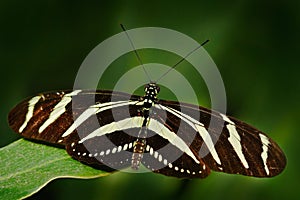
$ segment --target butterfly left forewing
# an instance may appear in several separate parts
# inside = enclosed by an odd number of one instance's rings
[[[44,141],[50,143],[57,144],[59,140],[62,140],[61,136],[66,129],[73,122],[73,118],[70,107],[71,105],[67,101],[70,97],[65,97],[66,94],[71,94],[71,91],[60,91],[58,92],[52,92],[40,94],[26,99],[10,111],[8,118],[9,124],[12,129],[26,138],[35,140]],[[52,120],[51,126],[45,127],[46,125]],[[56,112],[56,116],[50,114]],[[63,98],[65,99],[62,104]],[[63,141],[61,144],[64,145]]]
[[[117,108],[121,103],[125,104],[131,99],[138,99],[138,96],[132,96],[128,94],[103,90],[91,91],[73,90],[75,91],[63,91],[42,93],[33,97],[27,98],[10,111],[8,118],[9,126],[16,132],[28,139],[36,140],[63,146],[66,144],[66,139],[70,134],[76,133],[76,129],[86,120],[90,121],[90,126],[99,126],[96,112],[109,110],[108,106],[115,105]],[[87,119],[92,117],[97,119],[93,121]],[[113,98],[115,102],[111,102]],[[99,121],[103,123],[103,119]]]

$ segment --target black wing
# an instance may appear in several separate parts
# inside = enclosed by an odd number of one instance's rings
[[[130,105],[130,103],[126,104],[125,102],[136,101],[141,97],[137,96],[132,96],[128,94],[103,90],[93,91],[85,91],[77,90],[73,91],[63,91],[43,93],[33,97],[28,98],[24,100],[9,112],[8,121],[11,128],[25,138],[47,142],[52,144],[65,145],[68,137],[76,132],[76,127],[81,124],[74,124],[78,117],[85,113],[86,113],[87,119],[90,114],[92,117],[92,111],[97,112],[97,108],[102,110],[101,114],[109,116],[109,112],[110,110],[108,106],[119,104]],[[101,125],[113,120],[112,118],[102,117],[99,115],[99,120],[95,121],[91,121],[89,125],[91,130]],[[117,104],[104,104],[110,102],[114,100]],[[71,128],[72,124],[75,128]],[[88,113],[88,108],[91,113]],[[93,124],[92,122],[98,122]]]
[[[143,164],[152,171],[170,176],[193,178],[197,177],[204,178],[209,174],[210,169],[230,173],[261,177],[275,176],[284,169],[286,162],[285,156],[277,144],[261,132],[249,125],[235,119],[204,108],[188,104],[181,104],[177,102],[160,100],[152,109],[147,131],[146,145],[142,160]],[[97,168],[108,170],[122,169],[130,166],[132,161],[133,148],[141,130],[142,114],[143,107],[141,97],[118,92],[104,91],[65,91],[45,93],[25,100],[14,108],[9,115],[9,123],[12,129],[26,138],[47,142],[65,147],[70,155],[75,159]]]

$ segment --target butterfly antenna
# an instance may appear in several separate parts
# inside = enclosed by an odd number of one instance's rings
[[[144,72],[145,72],[145,73],[149,80],[150,83],[151,81],[151,80],[150,76],[146,70],[144,65],[134,45],[127,31],[126,30],[126,29],[123,24],[120,24],[120,25],[122,29],[125,33],[131,45],[138,60],[138,61],[142,67]]]
[[[170,72],[170,71],[174,69],[189,56],[192,54],[207,43],[208,42],[210,41],[208,40],[207,40],[201,44],[197,47],[191,51],[185,56],[176,63],[163,74],[154,82],[156,83]]]

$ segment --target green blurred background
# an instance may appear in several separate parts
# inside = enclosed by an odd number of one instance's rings
[[[107,38],[121,31],[118,23],[124,23],[128,29],[140,27],[153,26],[169,28],[182,32],[200,42],[210,38],[211,42],[204,47],[214,60],[220,71],[226,87],[229,114],[250,123],[267,133],[279,144],[286,154],[288,161],[285,171],[279,176],[269,179],[259,179],[213,172],[206,180],[181,180],[151,173],[145,174],[132,174],[118,173],[102,178],[90,180],[61,179],[54,181],[29,199],[174,199],[300,199],[299,190],[299,178],[300,162],[298,157],[299,149],[299,129],[300,97],[299,64],[300,1],[263,1],[255,0],[233,1],[136,1],[66,1],[29,1],[1,0],[0,5],[0,41],[1,79],[0,146],[2,147],[16,140],[18,136],[7,126],[7,114],[12,107],[25,97],[44,91],[72,88],[77,71],[86,55],[97,45]]]

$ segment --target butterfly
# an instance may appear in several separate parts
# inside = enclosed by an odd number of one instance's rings
[[[134,170],[138,170],[142,164],[151,171],[169,176],[184,178],[204,178],[208,176],[211,170],[221,172],[258,177],[272,177],[278,175],[284,170],[286,163],[286,157],[278,145],[264,133],[246,123],[234,118],[201,106],[174,101],[162,100],[157,97],[160,91],[159,84],[150,81],[145,87],[143,96],[133,95],[116,91],[102,90],[81,90],[46,92],[26,99],[13,108],[9,114],[8,119],[10,127],[16,132],[28,139],[46,142],[64,148],[71,157],[83,163],[102,170],[111,171],[120,170],[130,167]],[[171,67],[175,68],[184,58]],[[196,47],[198,48],[204,45],[207,41]],[[131,43],[139,60],[139,56]]]

